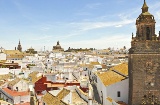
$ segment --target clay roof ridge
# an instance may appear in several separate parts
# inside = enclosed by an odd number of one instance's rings
[[[128,76],[123,74],[116,70],[111,70],[114,72],[124,77],[128,78]]]

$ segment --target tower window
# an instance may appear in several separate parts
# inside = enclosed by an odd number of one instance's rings
[[[117,93],[117,97],[120,97],[121,95],[119,90]]]
[[[148,26],[146,29],[146,40],[150,40],[150,30]]]

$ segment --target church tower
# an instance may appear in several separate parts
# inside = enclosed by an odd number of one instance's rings
[[[19,39],[19,43],[17,49],[18,50],[21,52],[22,52],[22,47]]]
[[[149,13],[148,8],[149,8],[147,5],[145,0],[144,1],[144,3],[142,7],[142,12],[136,20],[136,27],[137,29],[135,37],[134,37],[133,33],[132,36],[131,47],[129,50],[129,59],[128,63],[129,73],[129,105],[159,105],[160,103],[160,39],[155,33],[155,23],[156,23],[153,15]],[[160,37],[160,32],[159,35]]]

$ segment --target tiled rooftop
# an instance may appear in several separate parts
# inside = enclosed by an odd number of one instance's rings
[[[108,72],[97,73],[97,74],[102,82],[104,82],[102,83],[106,86],[113,84],[122,80],[126,78],[118,74],[113,71],[106,71]]]
[[[5,50],[4,53],[7,54],[23,54],[18,50]]]
[[[13,86],[21,80],[18,78],[15,79],[9,82],[8,83],[9,86]]]
[[[85,101],[80,97],[76,91],[73,91],[72,94],[72,100],[73,104],[83,103],[83,105],[87,105],[87,102]]]
[[[11,78],[12,76],[12,74],[6,74],[4,75],[0,75],[0,80],[7,79]]]
[[[34,83],[43,77],[41,76],[37,77],[38,71],[33,71],[35,72],[30,73],[28,77],[31,78],[31,82]]]
[[[117,65],[111,68],[110,69],[110,70],[114,70],[120,72],[122,74],[127,76],[128,74],[128,64],[127,63],[124,63]]]
[[[64,88],[62,88],[64,89],[60,91],[57,95],[58,96],[54,96],[50,93],[48,91],[42,98],[43,101],[48,105],[65,105],[65,103],[61,101],[62,99],[70,93],[70,91]]]
[[[2,90],[9,94],[11,96],[24,96],[29,95],[29,92],[27,91],[23,92],[13,91],[7,88],[2,88]]]

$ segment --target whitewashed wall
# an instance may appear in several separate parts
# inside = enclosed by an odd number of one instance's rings
[[[28,102],[30,102],[30,95],[26,95],[28,96],[16,96],[12,99],[14,99],[14,104],[19,104],[21,100],[21,103],[23,100],[23,103]]]
[[[18,87],[18,91],[28,91],[29,90],[29,86],[27,82],[26,84],[26,82],[22,80],[20,81],[16,84],[13,86],[13,90],[17,90],[16,87]]]
[[[107,87],[107,95],[111,97],[113,100],[118,101],[122,101],[126,103],[128,103],[128,98],[129,84],[129,79],[124,79],[126,80],[121,81]],[[117,97],[117,92],[120,91],[120,97]]]
[[[0,60],[6,60],[6,54],[2,53],[0,53]]]
[[[9,73],[10,72],[9,68],[0,68],[0,75],[4,75]]]

